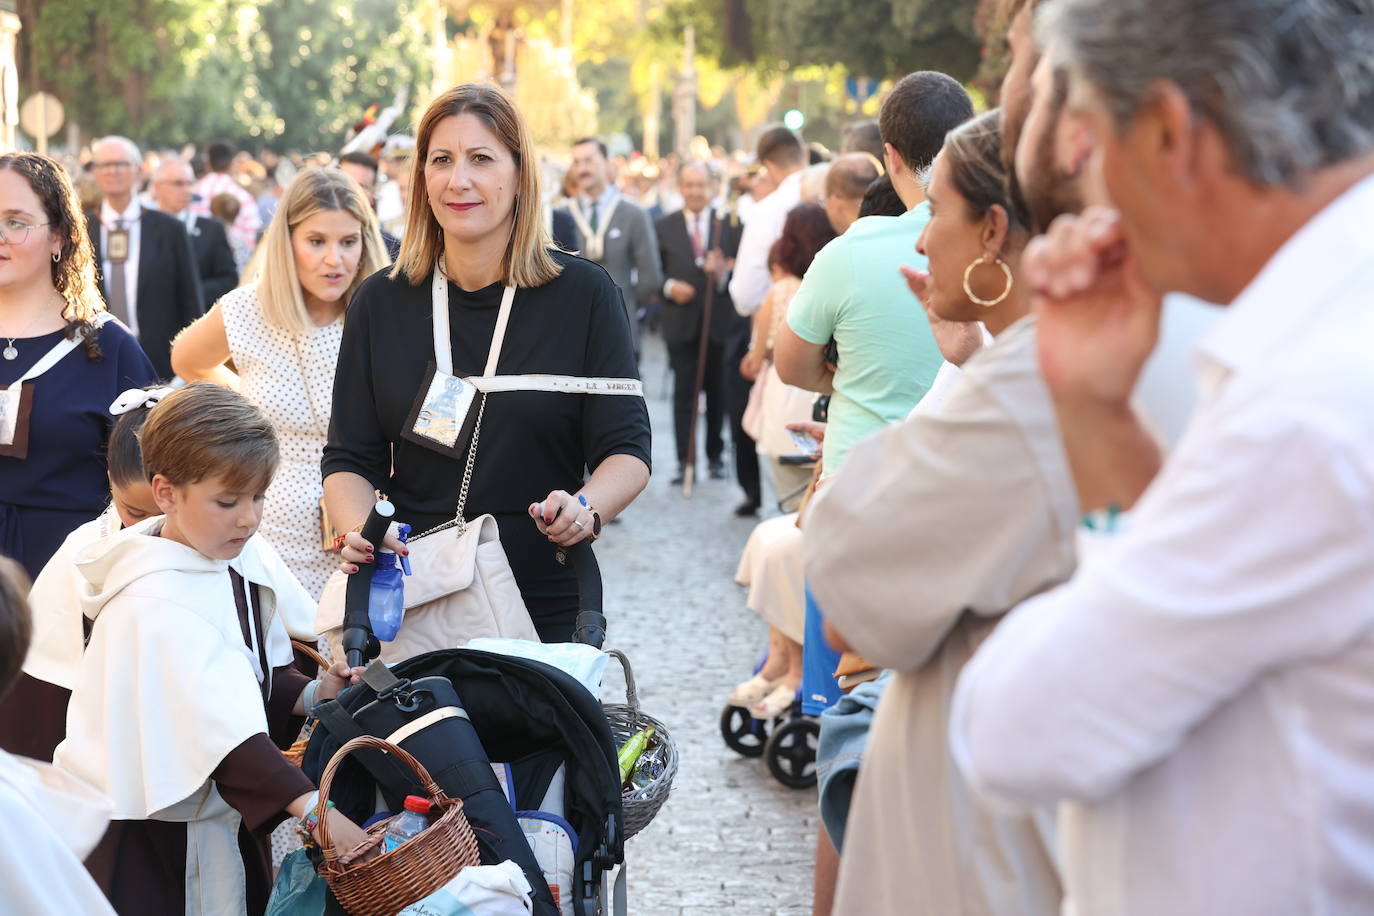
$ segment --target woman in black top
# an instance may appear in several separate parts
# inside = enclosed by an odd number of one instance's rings
[[[380,489],[398,506],[397,518],[421,532],[453,518],[462,481],[467,443],[447,452],[404,435],[435,361],[431,285],[437,260],[443,258],[454,377],[483,375],[506,284],[517,288],[495,374],[617,378],[638,377],[629,326],[615,286],[602,267],[552,249],[539,210],[537,163],[527,129],[507,97],[496,88],[469,84],[452,89],[431,103],[418,128],[411,206],[403,246],[395,268],[364,281],[348,310],[336,376],[330,434],[321,465],[330,522],[343,531],[361,524]],[[465,517],[491,513],[499,523],[502,543],[541,639],[568,641],[578,608],[575,574],[555,560],[555,548],[582,542],[641,493],[649,478],[650,428],[642,397],[505,390],[488,395]],[[347,535],[342,553],[346,570],[370,559],[372,547],[355,532]]]

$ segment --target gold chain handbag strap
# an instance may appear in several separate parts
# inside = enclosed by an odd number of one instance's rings
[[[478,414],[474,427],[463,476],[455,517],[449,521],[428,530],[410,539],[413,541],[454,527],[458,528],[460,536],[466,533],[466,522],[464,514],[472,477],[487,397],[486,393],[482,393]]]

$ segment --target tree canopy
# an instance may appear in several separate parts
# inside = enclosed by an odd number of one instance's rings
[[[670,0],[661,27],[676,30],[689,23],[695,25],[704,52],[714,54],[726,65],[748,65],[764,72],[784,72],[805,65],[842,66],[851,74],[881,80],[919,69],[940,69],[963,81],[972,79],[980,67],[983,39],[976,25],[979,0],[706,0]]]
[[[55,93],[87,134],[121,133],[151,143],[172,145],[219,136],[305,150],[338,148],[348,128],[372,102],[387,105],[401,85],[428,84],[429,56],[420,0],[20,0],[23,92],[44,88]]]

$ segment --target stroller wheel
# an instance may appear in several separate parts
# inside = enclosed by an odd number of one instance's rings
[[[764,748],[765,760],[772,775],[785,786],[794,789],[810,788],[817,783],[816,761],[819,732],[819,723],[814,719],[802,716],[790,720],[777,727],[769,737]]]
[[[768,736],[768,723],[752,717],[747,709],[727,705],[723,710],[720,721],[721,734],[726,745],[734,751],[747,758],[756,758],[763,755],[765,742]]]

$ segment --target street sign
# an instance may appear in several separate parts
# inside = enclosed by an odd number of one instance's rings
[[[856,104],[861,105],[876,93],[878,86],[878,81],[870,78],[863,77],[847,76],[845,83],[846,93]]]
[[[58,99],[46,92],[37,92],[24,101],[20,107],[20,125],[26,133],[35,138],[39,154],[47,154],[47,140],[60,130],[64,122],[64,108]]]

